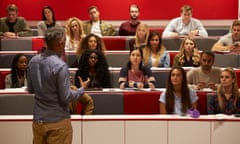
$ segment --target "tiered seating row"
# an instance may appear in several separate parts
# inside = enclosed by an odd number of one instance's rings
[[[118,82],[119,72],[121,68],[121,67],[125,67],[128,61],[129,53],[128,51],[106,51],[106,56],[109,66],[109,68],[111,76],[111,84],[113,88],[117,88],[118,86]],[[4,81],[6,74],[10,73],[10,69],[11,63],[13,58],[16,53],[15,51],[9,52],[4,51],[6,52],[0,52],[0,68],[7,68],[7,70],[0,70],[0,88],[4,88]],[[240,55],[238,54],[216,54],[215,64],[216,66],[225,67],[229,67],[229,66],[233,67],[238,68],[240,64]],[[157,88],[163,88],[167,85],[166,84],[168,73],[170,68],[152,68],[152,70],[157,82],[156,85]],[[69,66],[73,63],[76,59],[75,53],[71,52],[67,52],[66,55],[66,60]],[[29,58],[29,59],[38,53],[35,51],[28,52],[22,51],[18,51],[26,54]],[[173,62],[173,58],[177,53],[177,51],[169,51],[170,55],[171,63]],[[236,70],[239,80],[240,78],[240,70]],[[73,70],[73,74],[76,70],[76,68],[74,72]],[[240,85],[240,80],[239,83]]]
[[[95,107],[94,111],[94,115],[105,114],[159,114],[159,102],[158,100],[163,89],[159,91],[122,91],[114,89],[106,91],[87,91],[88,94],[92,96],[94,103]],[[8,94],[5,90],[4,92],[0,91],[1,95],[0,96],[0,115],[31,115],[33,107],[34,99],[34,94],[27,94],[27,92],[21,93],[20,94],[14,93]],[[207,114],[207,92],[198,92],[199,100],[198,108],[201,114]]]
[[[171,68],[152,68],[152,71],[154,76],[156,80],[156,88],[165,88],[167,83],[169,73],[170,69]],[[120,71],[121,68],[109,68],[111,81],[111,88],[119,88],[118,80]],[[4,82],[6,75],[10,73],[10,69],[0,69],[0,89],[4,89],[5,88],[5,84]],[[235,70],[237,77],[238,81],[238,85],[240,85],[240,69],[235,69]],[[74,69],[68,69],[70,70],[70,74],[75,75],[76,68],[72,68]],[[190,69],[186,69],[187,72]]]
[[[13,39],[1,39],[1,41],[0,50],[5,51],[22,51],[20,50],[27,51],[36,51],[40,48],[44,46],[44,42],[42,37],[21,37],[23,38]],[[122,36],[104,36],[102,38],[105,44],[107,50],[129,50],[129,44],[130,40],[134,37]],[[220,37],[207,37],[209,38],[196,37],[196,42],[199,49],[200,50],[210,50],[213,45],[219,38]],[[178,39],[166,38],[168,39],[163,39],[163,43],[167,50],[179,50],[179,48],[183,38]]]
[[[106,51],[105,53],[106,57],[109,67],[125,67],[129,59],[129,51]],[[229,53],[227,54],[215,54],[215,61],[214,65],[216,66],[223,67],[231,67],[238,68],[240,65],[240,57],[239,53]],[[0,68],[10,68],[13,58],[16,53],[22,53],[26,55],[30,59],[35,55],[37,54],[37,51],[0,51]],[[75,52],[65,52],[65,56],[66,62],[70,68],[72,65],[77,59]],[[168,51],[170,56],[170,63],[171,67],[173,65],[173,61],[175,56],[178,52],[179,51]]]

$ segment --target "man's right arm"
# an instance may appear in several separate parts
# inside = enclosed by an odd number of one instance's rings
[[[176,20],[174,19],[175,20],[171,20],[164,30],[162,34],[162,38],[177,37],[179,36],[179,34],[175,32],[174,31],[174,25],[176,25]]]

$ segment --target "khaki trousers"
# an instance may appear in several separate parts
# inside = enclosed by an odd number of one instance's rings
[[[90,96],[86,93],[84,93],[79,99],[75,101],[70,103],[69,105],[70,113],[73,114],[80,114],[76,112],[77,105],[79,102],[83,105],[83,109],[81,114],[86,115],[92,115],[93,113],[94,108],[94,104],[91,96]]]
[[[33,121],[32,125],[33,133],[33,144],[71,144],[72,142],[72,138],[73,132],[72,128],[71,121],[70,119],[65,119],[58,122],[49,123]]]

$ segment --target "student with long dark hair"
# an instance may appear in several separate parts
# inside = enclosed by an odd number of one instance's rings
[[[188,88],[187,80],[185,71],[184,70],[182,67],[173,67],[170,71],[168,78],[168,82],[167,86],[166,91],[162,92],[159,100],[160,102],[160,113],[163,114],[186,114],[188,109],[196,109],[197,107],[197,103],[198,97],[195,90]]]
[[[21,54],[16,54],[13,59],[11,66],[11,73],[6,76],[5,81],[5,88],[19,88],[25,86],[27,86],[27,71],[28,59],[25,55]]]
[[[108,65],[106,59],[104,55],[101,51],[94,49],[89,49],[85,51],[81,57],[80,62],[79,60],[78,71],[76,72],[75,81],[75,85],[80,88],[78,76],[79,78],[79,76],[84,80],[86,80],[88,78],[90,79],[89,88],[110,88],[110,74],[108,69]]]
[[[44,35],[46,32],[48,28],[53,27],[61,27],[61,24],[58,22],[56,22],[54,11],[52,7],[48,6],[44,6],[42,9],[42,21],[40,21],[37,25],[38,31],[38,35],[40,36],[44,36]]]
[[[129,63],[128,61],[127,67],[125,67],[121,69],[118,82],[119,82],[120,89],[129,88],[139,88],[137,89],[144,88],[150,88],[154,89],[155,87],[155,79],[150,68],[148,67],[143,66],[143,53],[141,48],[135,48],[130,50],[129,59]]]

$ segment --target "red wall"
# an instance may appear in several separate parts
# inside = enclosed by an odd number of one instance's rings
[[[107,20],[120,20],[129,19],[129,15],[128,10],[130,4],[134,3],[139,5],[141,14],[139,19],[148,20],[161,20],[170,19],[174,17],[179,16],[180,7],[185,4],[190,4],[193,8],[193,16],[200,19],[238,19],[238,0],[163,0],[102,0],[0,0],[0,17],[5,16],[6,12],[5,10],[7,5],[11,3],[15,3],[19,8],[19,15],[24,17],[28,20],[41,20],[41,9],[44,5],[48,5],[52,6],[55,11],[56,19],[59,20],[65,20],[71,16],[75,16],[83,20],[88,19],[87,8],[92,5],[98,6],[101,13],[101,18]]]

